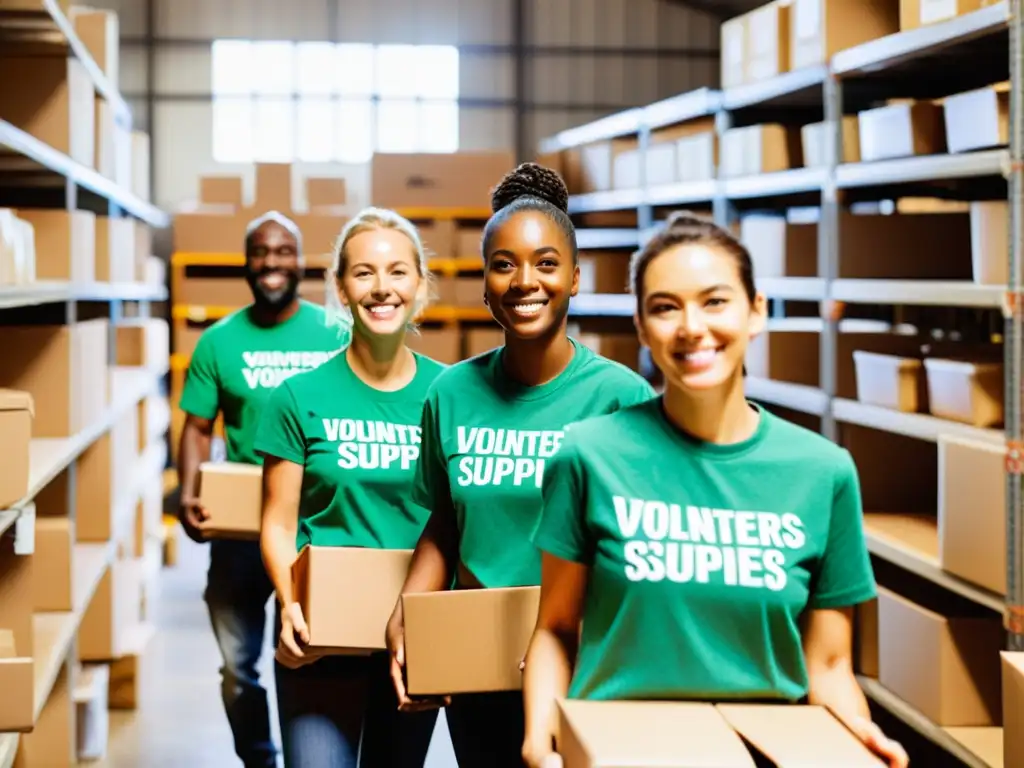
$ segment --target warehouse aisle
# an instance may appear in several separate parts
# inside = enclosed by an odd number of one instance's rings
[[[139,708],[134,712],[111,712],[109,748],[106,760],[92,764],[98,768],[180,768],[184,765],[227,766],[239,765],[232,748],[230,731],[219,699],[218,676],[219,656],[210,629],[202,596],[209,551],[181,536],[179,543],[179,561],[174,567],[163,570],[157,615],[157,631],[144,656]],[[441,719],[425,768],[457,768],[445,725]],[[273,704],[272,652],[269,643],[260,670],[269,687]],[[275,712],[272,712],[275,741],[280,744]]]

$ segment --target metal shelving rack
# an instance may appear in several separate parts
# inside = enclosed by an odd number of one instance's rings
[[[636,211],[638,244],[654,221],[657,208],[710,206],[717,224],[731,226],[741,211],[809,205],[819,209],[817,278],[767,278],[757,281],[776,309],[785,301],[818,302],[822,321],[819,388],[774,381],[748,380],[748,392],[755,399],[821,417],[821,432],[835,441],[839,423],[854,424],[934,442],[940,433],[955,433],[1006,446],[1006,526],[1008,545],[1005,597],[945,573],[934,557],[904,545],[876,529],[867,531],[871,554],[1004,616],[1008,650],[1024,650],[1024,416],[1021,390],[1024,382],[1024,279],[1021,248],[1024,244],[1024,0],[1005,0],[951,20],[892,35],[837,53],[827,66],[811,67],[721,92],[705,89],[618,114],[561,133],[541,143],[540,152],[551,154],[607,139],[635,137],[642,151],[658,127],[714,115],[718,135],[731,127],[765,122],[825,122],[830,126],[824,168],[803,168],[753,176],[659,186],[647,185],[641,162],[639,188],[572,195],[569,210],[575,215],[615,211]],[[978,429],[925,415],[894,412],[836,396],[837,326],[847,305],[956,307],[1003,310],[1005,373],[1005,429]],[[839,212],[851,198],[887,200],[930,183],[960,193],[963,200],[1006,197],[1010,205],[1009,284],[1004,287],[952,281],[839,279]],[[1009,147],[955,155],[916,156],[898,160],[841,164],[842,118],[880,99],[903,97],[937,98],[1010,79]],[[965,765],[986,768],[990,764],[965,743],[964,730],[940,728],[872,679],[860,679],[868,697]],[[627,295],[594,295],[575,298],[575,314],[628,318],[633,314],[633,298]],[[635,248],[625,232],[580,228],[580,248]]]
[[[76,460],[145,397],[161,391],[167,370],[117,368],[117,327],[127,316],[148,317],[151,303],[167,300],[166,286],[143,283],[37,282],[24,286],[0,287],[0,319],[5,323],[72,324],[83,314],[109,316],[110,326],[108,365],[111,372],[111,401],[104,415],[72,437],[32,439],[30,451],[29,493],[9,509],[0,509],[0,536],[14,535],[16,554],[34,557],[35,497],[59,475],[66,473],[69,516],[75,517]],[[0,114],[0,206],[89,210],[112,217],[131,217],[155,229],[169,226],[170,216],[123,187],[9,123]],[[60,717],[51,723],[41,716],[61,678],[68,686],[70,663],[76,656],[76,636],[86,608],[110,565],[117,556],[115,539],[104,543],[74,544],[73,575],[77,593],[74,610],[33,613],[33,648],[21,654],[33,656],[35,741],[48,741],[51,729],[59,742]],[[91,80],[95,93],[110,103],[117,124],[129,131],[132,126],[131,113],[124,99],[93,59],[56,0],[39,0],[37,10],[0,10],[0,47],[6,56],[26,55],[77,58]],[[142,485],[157,476],[165,455],[158,443],[140,458],[137,488],[130,489],[132,514]],[[0,733],[0,768],[29,764],[18,733]]]

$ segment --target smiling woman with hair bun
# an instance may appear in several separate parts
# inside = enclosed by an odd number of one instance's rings
[[[579,271],[575,231],[567,211],[568,193],[559,175],[547,168],[527,162],[508,174],[492,193],[492,215],[482,237],[485,280],[484,300],[504,334],[504,345],[450,367],[430,387],[423,413],[421,454],[415,486],[415,499],[432,513],[416,548],[403,592],[442,591],[455,584],[458,589],[534,586],[540,583],[540,557],[530,538],[541,507],[541,478],[568,425],[652,398],[653,390],[638,373],[600,356],[566,335],[570,300],[578,291]],[[454,696],[445,712],[460,768],[522,766],[523,720],[522,694],[515,692]],[[392,676],[400,701],[412,708],[403,685],[404,625],[400,601],[388,626],[388,646],[393,655]],[[514,471],[497,471],[493,453],[496,438],[505,445]]]

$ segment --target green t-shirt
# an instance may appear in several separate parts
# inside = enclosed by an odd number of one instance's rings
[[[541,483],[546,467],[560,446],[567,425],[654,397],[653,389],[642,377],[624,366],[600,356],[573,339],[574,356],[564,371],[548,383],[533,387],[521,385],[504,373],[503,346],[452,366],[434,383],[423,410],[423,454],[417,470],[416,500],[428,509],[450,508],[458,522],[460,561],[486,588],[537,585],[540,580],[540,554],[530,540],[541,506]]]
[[[262,408],[268,396],[279,383],[294,374],[313,369],[339,353],[340,346],[337,330],[326,326],[324,308],[302,300],[296,313],[282,323],[268,327],[254,324],[248,308],[237,311],[215,323],[201,335],[192,357],[180,401],[181,410],[200,418],[214,419],[219,412],[223,412],[227,461],[255,464],[262,463],[253,449],[253,441]]]
[[[428,387],[446,366],[414,352],[417,366],[413,380],[399,391],[380,391],[364,383],[351,369],[343,354],[317,369],[288,379],[274,392],[268,402],[256,436],[256,451],[304,466],[296,544],[299,551],[305,545],[413,549],[430,513],[412,501],[410,492],[420,451],[420,418]]]
[[[674,427],[664,415],[662,398],[574,427],[545,475],[543,512],[533,539],[540,550],[590,567],[579,656],[569,692],[571,698],[603,700],[630,699],[801,699],[809,684],[798,623],[805,609],[851,607],[876,596],[874,576],[864,538],[858,474],[848,452],[822,437],[761,410],[757,433],[739,444],[719,445],[698,441]]]

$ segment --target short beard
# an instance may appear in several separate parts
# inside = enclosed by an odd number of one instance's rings
[[[265,291],[259,284],[257,275],[248,275],[247,279],[253,294],[255,304],[261,308],[273,311],[278,311],[289,305],[296,297],[298,293],[298,280],[290,278],[284,287],[278,290],[270,292]]]

